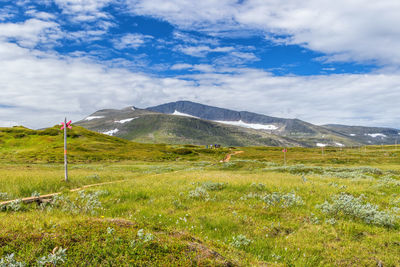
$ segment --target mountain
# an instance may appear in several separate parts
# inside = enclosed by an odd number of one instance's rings
[[[297,119],[288,119],[273,117],[245,111],[237,111],[215,107],[187,101],[178,101],[147,108],[147,110],[172,115],[176,115],[192,117],[211,121],[223,124],[258,130],[260,132],[267,132],[274,135],[289,138],[299,143],[304,146],[314,146],[318,145],[323,146],[328,145],[332,146],[359,145],[357,139],[351,139],[345,134],[330,129],[325,127],[319,126]]]
[[[358,142],[365,144],[393,144],[397,143],[400,138],[400,130],[392,128],[376,127],[352,126],[343,125],[335,124],[331,124],[327,125],[324,125],[324,127],[333,131],[339,132],[346,135],[349,138]]]
[[[187,101],[179,101],[145,109],[140,109],[133,107],[128,107],[120,110],[112,109],[99,110],[79,122],[74,123],[90,130],[119,137],[137,142],[150,143],[191,144],[201,145],[220,144],[224,146],[311,146],[322,145],[345,146],[358,145],[359,143],[343,134],[296,119],[282,119],[249,112],[239,112],[200,104]]]
[[[313,125],[296,119],[284,119],[243,111],[237,111],[215,107],[187,101],[179,101],[147,108],[147,110],[168,114],[194,117],[226,124],[262,130],[268,130],[274,133],[293,135],[300,133],[307,134],[315,134],[316,132]]]
[[[259,146],[263,145],[276,146],[302,146],[302,144],[294,140],[287,138],[276,136],[269,133],[252,129],[222,124],[211,121],[185,116],[179,116],[160,113],[149,110],[130,107],[119,110],[109,109],[97,111],[84,119],[75,124],[97,132],[115,136],[134,141],[146,143],[192,144],[199,145],[203,145],[220,144],[224,146]]]

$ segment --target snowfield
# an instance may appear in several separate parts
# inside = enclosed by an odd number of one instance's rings
[[[327,145],[328,144],[318,143],[315,145],[318,147],[326,147]]]
[[[215,122],[237,126],[248,128],[250,128],[260,130],[274,130],[278,129],[278,127],[274,125],[255,124],[243,122],[244,121],[241,120],[237,121],[215,121]]]
[[[133,117],[135,118],[130,118],[117,121],[114,122],[119,123],[123,124],[127,122],[129,122],[133,120],[139,118],[137,117]]]
[[[384,134],[380,133],[375,133],[371,134],[364,134],[370,136],[374,138],[381,137],[379,138],[384,138],[388,137]]]
[[[115,129],[108,131],[102,133],[104,134],[112,136],[119,131],[118,129]]]
[[[95,119],[100,119],[105,117],[103,116],[89,116],[84,119],[88,121]]]
[[[187,117],[198,118],[198,117],[188,114],[180,112],[176,110],[175,110],[173,114],[172,112],[172,115],[183,116]]]
[[[260,130],[274,130],[278,129],[278,127],[274,125],[255,124],[243,122],[242,120],[236,121],[227,121],[211,120],[218,123],[219,123],[237,126],[248,128],[250,128]],[[200,118],[189,114],[180,112],[176,110],[171,114],[174,115],[189,117],[200,119]]]

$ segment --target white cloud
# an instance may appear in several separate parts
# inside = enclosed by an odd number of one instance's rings
[[[193,65],[185,63],[177,63],[179,64],[174,64],[174,65],[170,67],[170,69],[175,70],[181,70],[192,69]]]
[[[214,64],[219,65],[233,66],[237,66],[250,62],[259,61],[260,59],[254,54],[255,53],[234,51],[230,53],[220,57],[214,60]]]
[[[118,39],[114,39],[113,42],[114,47],[118,49],[124,49],[129,48],[136,49],[144,45],[148,42],[153,39],[153,36],[141,34],[139,33],[136,33],[132,34],[127,34]]]
[[[91,57],[83,52],[76,52],[74,57],[61,56],[53,51],[43,52],[34,49],[39,44],[55,45],[65,35],[52,17],[32,11],[30,15],[35,17],[19,23],[0,23],[0,125],[22,124],[31,127],[38,128],[56,124],[66,115],[75,121],[84,118],[96,110],[106,108],[120,108],[133,105],[143,107],[185,99],[232,109],[245,110],[281,117],[295,117],[315,123],[342,123],[400,127],[400,123],[396,117],[400,112],[398,101],[400,97],[400,73],[394,68],[381,69],[379,73],[364,75],[354,74],[280,77],[261,70],[242,68],[223,68],[224,62],[236,63],[258,60],[256,54],[241,48],[221,45],[217,38],[201,38],[175,31],[174,38],[186,41],[176,49],[193,56],[203,57],[210,53],[221,53],[215,65],[182,63],[171,66],[173,70],[189,69],[192,74],[168,78],[163,78],[141,72],[137,73],[127,70],[130,62],[115,60],[115,67],[96,61],[95,54]],[[290,34],[289,38],[281,38],[281,43],[300,43],[315,50],[324,51],[333,55],[328,58],[365,60],[374,59],[390,64],[396,62],[399,56],[396,29],[386,33],[381,16],[377,20],[377,25],[360,26],[356,23],[349,26],[350,30],[343,30],[340,25],[353,22],[351,17],[344,14],[342,19],[337,21],[337,10],[333,7],[327,10],[324,17],[310,7],[318,6],[314,0],[302,4],[303,10],[298,10],[291,0],[281,4],[285,9],[280,9],[277,1],[261,1],[249,0],[239,4],[235,1],[218,1],[204,0],[187,4],[184,0],[180,6],[173,1],[160,3],[159,7],[149,12],[155,16],[172,21],[184,28],[191,26],[195,29],[224,30],[234,28],[242,30],[246,27],[261,30],[268,34]],[[108,16],[103,10],[111,1],[69,1],[64,2],[64,13],[76,16],[94,16],[102,23],[96,30],[90,27],[73,33],[73,39],[100,38],[113,23],[102,19]],[[137,48],[152,40],[151,36],[130,34],[123,37],[114,43],[121,49],[128,47]],[[142,2],[137,2],[137,11],[147,12]],[[381,44],[380,34],[385,36],[387,46]],[[369,41],[372,46],[368,48],[360,44]],[[150,6],[159,3],[155,0],[146,4]],[[319,24],[326,28],[326,33],[319,29]],[[355,36],[347,37],[359,29]],[[369,48],[371,53],[361,53]],[[353,6],[349,4],[346,8],[352,10]],[[191,5],[199,9],[193,12]],[[393,20],[389,13],[388,20]],[[349,12],[356,17],[360,15]]]
[[[213,53],[224,53],[233,51],[235,48],[230,46],[220,47],[211,48],[211,47],[204,45],[194,46],[190,46],[176,45],[175,49],[185,54],[196,57],[204,57],[208,55],[206,54]]]
[[[15,7],[8,5],[10,6],[5,6],[1,8],[0,9],[0,21],[5,21],[7,20],[15,17],[17,13],[17,11]]]
[[[81,59],[40,54],[40,58],[36,56],[37,52],[8,43],[0,42],[0,98],[4,107],[0,107],[0,121],[11,121],[31,127],[40,128],[58,123],[66,115],[74,121],[82,119],[97,110],[105,108],[120,108],[131,106],[147,107],[167,102],[186,99],[212,105],[239,110],[247,110],[273,116],[294,117],[316,123],[342,123],[400,127],[400,123],[395,116],[400,113],[398,102],[400,98],[400,73],[359,75],[354,74],[280,77],[261,70],[249,69],[218,69],[214,72],[204,72],[172,78],[162,78],[140,73],[134,73],[125,69],[108,67],[102,64]],[[196,68],[196,65],[181,67]]]
[[[33,18],[20,23],[0,23],[0,40],[7,41],[15,41],[21,46],[31,48],[35,47],[39,43],[50,45],[54,45],[63,35],[58,24],[54,22],[35,19]]]
[[[103,19],[108,18],[111,16],[102,10],[116,0],[53,0],[62,10],[64,14],[70,15],[73,20],[77,22],[93,21],[97,19]]]
[[[198,36],[184,32],[180,31],[174,31],[173,34],[174,39],[179,41],[181,43],[188,43],[196,45],[201,45],[199,44],[207,45],[211,45],[216,46],[220,45],[220,43],[219,39],[210,37],[202,36]]]
[[[45,12],[38,11],[34,9],[30,9],[25,12],[26,15],[36,18],[40,20],[52,20],[56,19],[56,16],[53,14]]]
[[[323,52],[329,55],[328,59],[339,61],[374,61],[383,65],[398,65],[400,61],[400,27],[395,27],[400,24],[400,0],[384,0],[380,1],[360,0],[355,1],[341,0],[310,0],[306,1],[290,0],[285,1],[277,0],[249,0],[245,1],[229,0],[205,0],[201,1],[179,0],[126,0],[133,14],[148,15],[168,21],[182,29],[196,30],[211,33],[218,35],[228,31],[232,36],[236,30],[246,33],[253,30],[259,33],[263,32],[268,38],[282,44],[294,44],[301,45],[315,51]]]
[[[217,70],[211,65],[205,64],[193,64],[195,65],[184,63],[177,63],[179,64],[175,64],[169,68],[172,70],[193,70],[203,72],[213,72]]]

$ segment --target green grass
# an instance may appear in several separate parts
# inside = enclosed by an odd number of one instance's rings
[[[399,152],[394,146],[368,147],[366,151],[358,149],[326,149],[323,156],[320,149],[291,148],[287,154],[288,167],[282,166],[282,148],[264,147],[236,148],[245,152],[234,156],[230,163],[218,163],[228,150],[206,150],[200,147],[190,146],[143,145],[95,134],[91,137],[85,136],[71,138],[71,151],[76,154],[70,166],[70,182],[63,182],[63,164],[49,162],[47,156],[63,152],[56,149],[42,150],[43,135],[33,134],[24,142],[12,132],[3,132],[0,154],[0,195],[3,199],[29,196],[36,191],[41,194],[62,191],[62,201],[44,206],[34,204],[24,205],[17,211],[0,211],[0,259],[14,252],[16,259],[34,265],[37,259],[49,254],[56,247],[66,248],[67,257],[64,265],[208,266],[225,265],[255,266],[260,265],[307,266],[375,266],[380,262],[384,266],[398,266],[400,259],[400,183]],[[344,209],[333,214],[324,212],[319,206],[326,201],[332,203],[334,197],[342,194],[358,197],[363,195],[362,205],[376,205],[376,210],[390,214],[396,219],[392,225],[372,223],[365,220],[357,206],[352,206],[355,212],[346,213]],[[98,143],[104,142],[116,147],[113,151],[103,150],[97,161],[88,161],[72,146],[85,144],[91,150]],[[121,180],[121,182],[86,189],[84,198],[77,193],[66,190],[88,184]],[[271,195],[292,197],[292,193],[303,201],[292,204],[281,200],[271,201]],[[137,236],[140,229],[153,237],[147,242]],[[34,154],[44,154],[27,163],[27,150]],[[103,192],[90,200],[90,192]],[[20,155],[7,158],[11,150]],[[156,161],[150,157],[165,154],[173,157],[159,156]],[[84,153],[98,155],[92,150]]]

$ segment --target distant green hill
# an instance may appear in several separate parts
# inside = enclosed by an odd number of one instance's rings
[[[224,157],[228,150],[226,149],[205,149],[201,147],[189,146],[174,146],[162,144],[149,144],[137,143],[115,137],[97,133],[78,126],[73,126],[72,130],[68,130],[68,158],[71,163],[104,161],[109,162],[132,160],[146,161],[185,160],[189,160],[193,158],[200,159],[209,159],[218,160]],[[7,162],[12,162],[35,163],[41,162],[50,163],[59,163],[63,162],[63,135],[58,126],[42,130],[33,130],[22,127],[0,128],[0,161]]]

